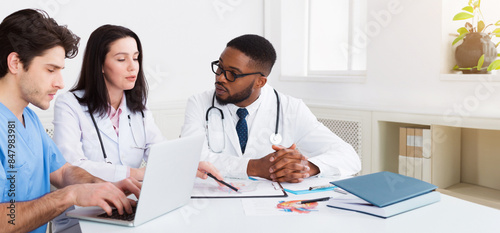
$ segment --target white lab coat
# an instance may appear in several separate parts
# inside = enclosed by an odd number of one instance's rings
[[[225,145],[222,153],[216,153],[209,149],[208,140],[206,114],[207,109],[212,106],[213,89],[190,97],[187,104],[184,125],[180,136],[187,136],[202,133],[207,135],[203,150],[202,159],[213,163],[225,176],[241,178],[247,177],[247,167],[249,159],[257,159],[265,156],[273,152],[270,136],[275,130],[277,110],[277,101],[272,87],[265,85],[261,90],[260,103],[254,116],[249,116],[249,133],[245,153],[242,154],[236,129],[236,120],[231,119],[236,113],[230,113],[230,104],[223,106],[215,102],[215,106],[221,109],[224,115],[224,131]],[[352,175],[360,171],[361,165],[359,157],[353,148],[333,133],[321,123],[317,119],[301,100],[279,93],[281,104],[280,112],[279,132],[283,139],[281,145],[288,147],[295,143],[298,150],[320,169],[320,176],[345,176]]]
[[[154,122],[153,116],[149,110],[145,110],[143,119],[141,112],[131,113],[128,107],[123,108],[120,116],[119,125],[119,138],[117,135],[107,114],[103,117],[93,114],[100,132],[103,143],[108,159],[112,164],[105,163],[99,139],[86,105],[81,105],[71,91],[60,95],[56,100],[54,112],[54,135],[53,139],[67,161],[73,165],[78,166],[86,170],[93,175],[108,181],[118,181],[127,177],[128,167],[137,168],[141,165],[142,159],[147,160],[149,149],[143,150],[155,143],[162,141],[163,137],[159,129]],[[74,91],[78,97],[83,97],[83,91]],[[126,101],[125,95],[122,101]],[[142,147],[141,149],[133,147]],[[130,114],[130,122],[128,117]]]

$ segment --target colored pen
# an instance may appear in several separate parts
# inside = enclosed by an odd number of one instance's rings
[[[309,190],[320,189],[324,188],[335,187],[335,185],[329,184],[328,185],[316,186],[309,187]]]
[[[322,197],[324,198],[320,198],[308,200],[301,201],[297,204],[305,204],[309,203],[322,201],[326,201],[330,199],[330,197]]]
[[[210,173],[207,173],[207,175],[215,180],[220,183],[221,183],[235,191],[238,192],[238,189],[227,183],[223,181],[218,179]]]

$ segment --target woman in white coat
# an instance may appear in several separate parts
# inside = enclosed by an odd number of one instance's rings
[[[72,164],[83,168],[94,175],[108,181],[117,181],[130,176],[142,181],[144,174],[144,168],[139,168],[143,159],[147,161],[150,145],[164,140],[159,129],[154,122],[151,112],[146,108],[147,86],[142,65],[143,54],[140,40],[134,32],[124,27],[112,25],[104,25],[95,30],[91,35],[88,41],[78,82],[70,91],[59,96],[55,102],[54,125],[54,140],[68,162]],[[217,170],[209,162],[200,162],[198,176],[206,179],[205,171],[214,173],[218,178],[222,178]]]

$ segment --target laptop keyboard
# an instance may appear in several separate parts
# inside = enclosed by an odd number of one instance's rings
[[[110,216],[107,215],[107,213],[104,213],[97,216],[105,218],[122,220],[126,221],[130,221],[134,220],[136,211],[136,207],[132,207],[133,209],[133,213],[131,214],[126,213],[125,211],[123,215],[121,215],[119,214],[117,209],[113,209],[112,211],[112,215]]]

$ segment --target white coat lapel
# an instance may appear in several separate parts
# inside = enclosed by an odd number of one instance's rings
[[[223,110],[224,118],[224,129],[226,137],[226,141],[229,141],[230,145],[226,144],[226,152],[228,146],[232,146],[236,152],[238,156],[242,156],[241,148],[240,147],[239,140],[238,136],[236,132],[236,126],[234,122],[231,117],[231,114],[228,107],[226,106],[220,106],[221,105],[217,106]]]
[[[99,116],[98,112],[93,114],[93,115],[100,133],[102,138],[103,137],[107,137],[111,139],[115,142],[118,143],[118,138],[115,131],[114,131],[112,123],[107,114],[103,116]],[[84,105],[81,105],[83,112],[87,115],[88,119],[94,127],[89,111],[88,113],[88,106]],[[75,91],[74,94],[80,98],[82,97],[84,92],[80,90],[79,91]]]
[[[112,123],[107,114],[101,117],[96,114],[94,114],[94,117],[96,121],[98,127],[101,133],[101,137],[107,137],[114,141],[116,143],[118,143],[118,137],[113,127]]]
[[[126,151],[131,149],[129,148],[144,148],[146,143],[144,125],[145,123],[142,116],[141,112],[132,113],[126,106],[123,110],[120,116],[120,120],[119,125],[120,134],[119,139],[120,151]]]
[[[260,104],[257,111],[255,113],[255,117],[250,128],[248,140],[247,145],[247,151],[249,152],[248,156],[255,156],[259,158],[267,154],[259,154],[262,153],[262,148],[269,147],[263,151],[273,151],[270,142],[270,136],[275,130],[276,108],[276,102],[274,97],[274,93],[269,93],[269,89],[273,88],[263,88],[261,93],[260,100]],[[254,154],[250,154],[251,151]]]

